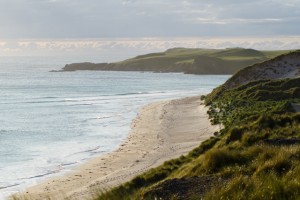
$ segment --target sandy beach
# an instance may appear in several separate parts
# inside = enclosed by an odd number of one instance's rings
[[[84,164],[77,167],[64,175],[48,179],[35,186],[29,188],[23,193],[18,195],[18,197],[36,200],[47,199],[56,199],[60,200],[65,198],[72,199],[90,199],[93,193],[103,189],[107,189],[130,180],[139,174],[149,169],[157,166],[168,160],[178,157],[185,154],[213,135],[214,132],[218,130],[219,126],[212,126],[208,120],[207,109],[204,105],[201,105],[200,97],[191,97],[183,99],[159,102],[150,104],[141,108],[136,118],[132,121],[131,130],[126,140],[114,151],[92,159]]]

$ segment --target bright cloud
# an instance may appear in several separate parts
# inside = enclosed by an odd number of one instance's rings
[[[263,50],[284,49],[300,49],[300,36],[287,36],[285,37],[269,37],[265,38],[259,37],[240,37],[206,38],[197,38],[193,37],[179,38],[131,38],[109,39],[91,39],[57,40],[14,40],[0,41],[0,54],[3,55],[95,55],[93,56],[107,55],[106,61],[113,61],[123,59],[140,54],[162,51],[167,49],[176,47],[197,48],[215,48],[217,49],[222,48],[239,47],[259,49]],[[114,57],[110,57],[110,54],[114,54]]]

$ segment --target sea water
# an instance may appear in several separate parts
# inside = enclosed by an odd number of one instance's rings
[[[179,98],[188,96],[206,94],[214,88],[227,80],[230,76],[194,75],[187,75],[179,73],[157,73],[123,72],[85,71],[51,73],[50,70],[59,69],[67,63],[86,61],[82,57],[0,57],[0,199],[4,199],[9,195],[39,182],[47,177],[67,172],[77,165],[91,158],[116,149],[129,133],[131,121],[136,115],[140,107],[149,103],[162,100]],[[94,59],[89,61],[101,62],[101,60]]]

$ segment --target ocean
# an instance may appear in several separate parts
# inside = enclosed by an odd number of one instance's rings
[[[46,178],[68,172],[73,167],[91,158],[113,150],[125,139],[129,131],[131,121],[136,115],[140,107],[152,102],[189,96],[205,94],[224,82],[230,77],[225,75],[187,75],[179,73],[106,72],[102,71],[84,71],[51,73],[50,70],[58,70],[68,63],[86,61],[85,58],[74,56],[62,57],[0,57],[0,199],[5,199],[8,195],[20,191],[29,186],[33,185]],[[93,62],[102,62],[98,59],[87,60]]]

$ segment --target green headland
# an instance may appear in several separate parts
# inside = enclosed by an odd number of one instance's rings
[[[219,49],[200,49],[178,48],[174,48],[158,53],[153,53],[139,56],[119,62],[113,63],[79,63],[67,64],[61,71],[91,70],[114,71],[138,71],[161,72],[178,72],[190,74],[232,74],[236,71],[250,65],[268,60],[281,54],[289,52],[288,50],[282,51],[260,51],[252,49],[237,48]]]

